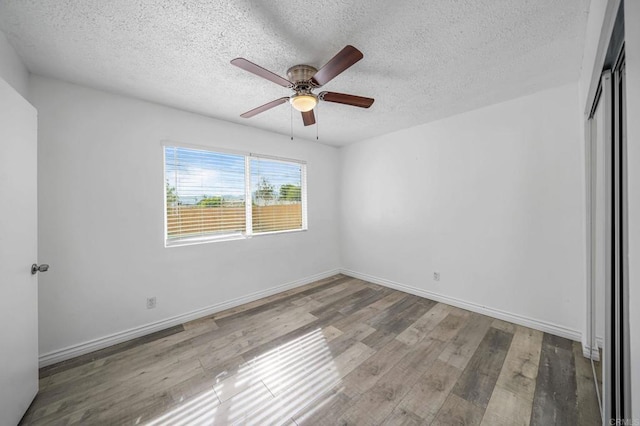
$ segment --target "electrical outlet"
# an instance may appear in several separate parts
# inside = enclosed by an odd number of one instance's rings
[[[440,273],[438,272],[434,272],[433,275],[433,280],[436,281],[440,281]]]
[[[152,309],[156,307],[156,298],[155,296],[153,297],[147,298],[146,305],[147,309]]]

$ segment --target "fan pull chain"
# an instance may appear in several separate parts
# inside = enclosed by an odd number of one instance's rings
[[[316,140],[319,140],[319,103],[316,107]]]
[[[291,141],[293,141],[294,140],[293,135],[293,108],[290,104],[290,119],[291,117],[290,131]]]

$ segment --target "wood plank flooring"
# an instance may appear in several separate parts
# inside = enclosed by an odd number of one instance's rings
[[[40,373],[40,391],[21,423],[32,425],[65,424],[119,424],[180,425],[206,424],[307,425],[596,425],[600,423],[591,369],[578,343],[342,275],[336,276],[42,369]]]

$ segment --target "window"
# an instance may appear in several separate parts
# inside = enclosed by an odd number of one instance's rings
[[[242,238],[254,235],[306,229],[306,166],[303,162],[273,158],[251,154],[226,153],[184,147],[164,146],[165,177],[165,242],[167,246],[235,238]]]

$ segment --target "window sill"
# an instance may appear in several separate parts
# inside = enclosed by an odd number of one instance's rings
[[[232,234],[221,236],[212,236],[200,237],[184,238],[172,240],[165,240],[165,248],[177,247],[195,245],[228,241],[245,240],[249,240],[256,237],[269,236],[281,234],[288,234],[307,231],[307,229],[294,229],[290,230],[276,231],[258,233],[250,235],[242,234]]]

